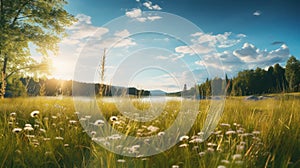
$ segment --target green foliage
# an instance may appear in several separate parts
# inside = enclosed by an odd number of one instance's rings
[[[289,87],[290,91],[294,92],[295,91],[299,91],[300,89],[300,61],[298,60],[293,56],[291,57],[290,57],[288,61],[287,61],[285,74],[286,76],[286,78],[289,84]]]
[[[254,70],[246,70],[239,72],[237,76],[232,79],[229,79],[226,74],[225,78],[227,95],[231,95],[240,96],[257,94],[278,93],[291,91],[289,92],[296,92],[300,91],[300,61],[296,59],[293,55],[287,62],[286,68],[281,67],[278,63],[273,66],[270,66],[267,71],[258,67]],[[212,92],[212,81],[215,81],[217,79],[211,80],[207,79],[204,83],[198,86],[201,97],[208,97],[212,95],[211,90]],[[221,88],[225,86],[219,86],[214,88]]]
[[[0,51],[1,81],[0,80],[1,88],[1,98],[5,93],[5,87],[7,78],[14,74],[23,75],[28,74],[28,70],[34,74],[38,73],[37,69],[44,69],[44,61],[40,65],[30,57],[30,53],[29,46],[32,45],[36,46],[37,51],[46,56],[48,55],[48,51],[56,52],[58,48],[57,44],[64,35],[64,29],[75,21],[73,16],[66,12],[66,11],[63,7],[67,2],[64,0],[53,0],[49,1],[41,0],[0,0]]]

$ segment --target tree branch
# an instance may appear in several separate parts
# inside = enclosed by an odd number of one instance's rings
[[[27,0],[29,1],[26,1],[22,4],[17,12],[16,16],[15,16],[11,25],[12,28],[14,26],[16,21],[19,19],[19,16],[21,12],[24,8],[30,1],[31,0]]]

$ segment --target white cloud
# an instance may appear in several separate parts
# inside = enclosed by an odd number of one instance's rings
[[[125,30],[116,32],[114,35],[118,37],[126,37],[130,36],[130,34],[128,30],[126,28]]]
[[[203,60],[196,61],[195,64],[202,66],[204,65],[213,68],[218,68],[223,70],[229,73],[236,73],[244,69],[254,69],[258,67],[264,68],[275,64],[277,63],[281,63],[286,61],[290,55],[288,46],[284,44],[279,48],[275,50],[269,51],[260,49],[253,45],[254,44],[245,43],[242,48],[231,51],[226,51],[219,53],[215,53],[203,56]],[[221,60],[221,64],[217,61]]]
[[[159,16],[148,16],[147,19],[151,21],[157,20],[163,18]]]
[[[144,2],[143,5],[144,6],[150,10],[162,10],[162,8],[158,5],[157,4],[153,5],[154,4],[150,1],[146,1],[148,2]]]
[[[226,48],[231,47],[235,45],[241,41],[241,39],[247,36],[243,34],[234,35],[230,32],[226,32],[223,34],[218,34],[214,35],[211,33],[207,34],[202,32],[197,32],[193,34],[191,34],[192,40],[191,39],[192,45],[188,46],[180,46],[175,48],[175,51],[179,53],[194,55],[195,54],[205,54],[209,53],[213,51],[217,48]]]
[[[155,4],[157,5],[154,5],[151,7],[155,10],[162,10],[162,9],[159,5]]]
[[[260,16],[262,14],[261,11],[257,10],[252,14],[255,16]]]
[[[197,45],[187,46],[180,46],[175,48],[175,50],[177,53],[188,54],[192,55],[197,54],[205,54],[210,52],[213,51],[213,48],[202,45],[195,44]]]
[[[133,8],[132,10],[128,11],[124,14],[127,14],[125,15],[131,18],[137,18],[141,16],[142,14],[142,10],[137,8]]]
[[[83,14],[79,14],[75,17],[79,20],[66,30],[70,31],[69,32],[69,36],[63,41],[66,42],[73,43],[74,44],[76,40],[79,40],[90,37],[98,37],[98,38],[105,34],[109,31],[107,28],[93,26],[91,21],[91,17]],[[72,42],[71,41],[72,39]]]
[[[146,22],[147,20],[148,19],[144,17],[143,17],[136,18],[137,21],[142,22]]]
[[[128,11],[125,13],[127,17],[131,18],[139,22],[153,21],[158,20],[163,18],[160,16],[142,16],[142,10],[137,8],[133,8],[135,9],[130,9],[132,10]]]

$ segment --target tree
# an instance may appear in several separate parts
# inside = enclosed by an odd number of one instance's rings
[[[46,56],[48,55],[48,51],[52,51],[56,54],[58,48],[57,44],[65,34],[65,28],[70,25],[75,21],[74,17],[62,7],[68,3],[64,0],[0,0],[0,57],[1,65],[0,96],[3,99],[5,94],[7,81],[10,76],[17,73],[26,74],[29,70],[34,71],[39,67],[36,62],[30,56],[30,50],[29,46],[32,44],[36,47],[37,51]]]
[[[293,92],[295,91],[299,91],[300,79],[300,61],[298,60],[293,56],[291,56],[287,62],[286,66],[286,70],[285,72],[286,78],[289,84],[289,90]]]

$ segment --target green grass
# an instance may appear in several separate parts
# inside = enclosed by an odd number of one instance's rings
[[[208,99],[200,102],[200,112],[194,125],[188,134],[189,139],[180,142],[168,150],[155,156],[134,158],[118,155],[106,150],[94,142],[81,127],[71,98],[58,99],[40,98],[24,98],[6,99],[0,101],[0,167],[107,167],[111,168],[118,167],[177,167],[209,167],[217,167],[222,165],[228,168],[243,167],[300,167],[300,100],[297,93],[290,96],[278,95],[274,98],[258,101],[246,101],[242,98],[227,98],[224,111],[218,126],[208,139],[201,143],[193,143],[191,139],[197,137],[204,123],[209,103]],[[111,116],[117,116],[119,121],[117,130],[125,134],[135,136],[147,136],[155,134],[168,128],[174,122],[181,103],[175,102],[170,102],[164,107],[164,111],[155,120],[142,123],[132,121],[120,114],[117,107],[112,103],[103,103],[99,101],[98,105],[102,111],[105,111],[104,116],[108,121]],[[134,106],[140,110],[149,109],[149,104],[134,102]],[[152,125],[160,129],[155,132],[151,132],[146,128]],[[37,117],[31,117],[30,113],[35,110],[41,111]],[[26,124],[31,124],[34,130],[28,131],[23,129]],[[93,114],[90,118],[79,118],[87,122],[94,122]],[[22,132],[16,133],[12,132],[13,128],[22,128]],[[12,115],[15,111],[16,116]]]

